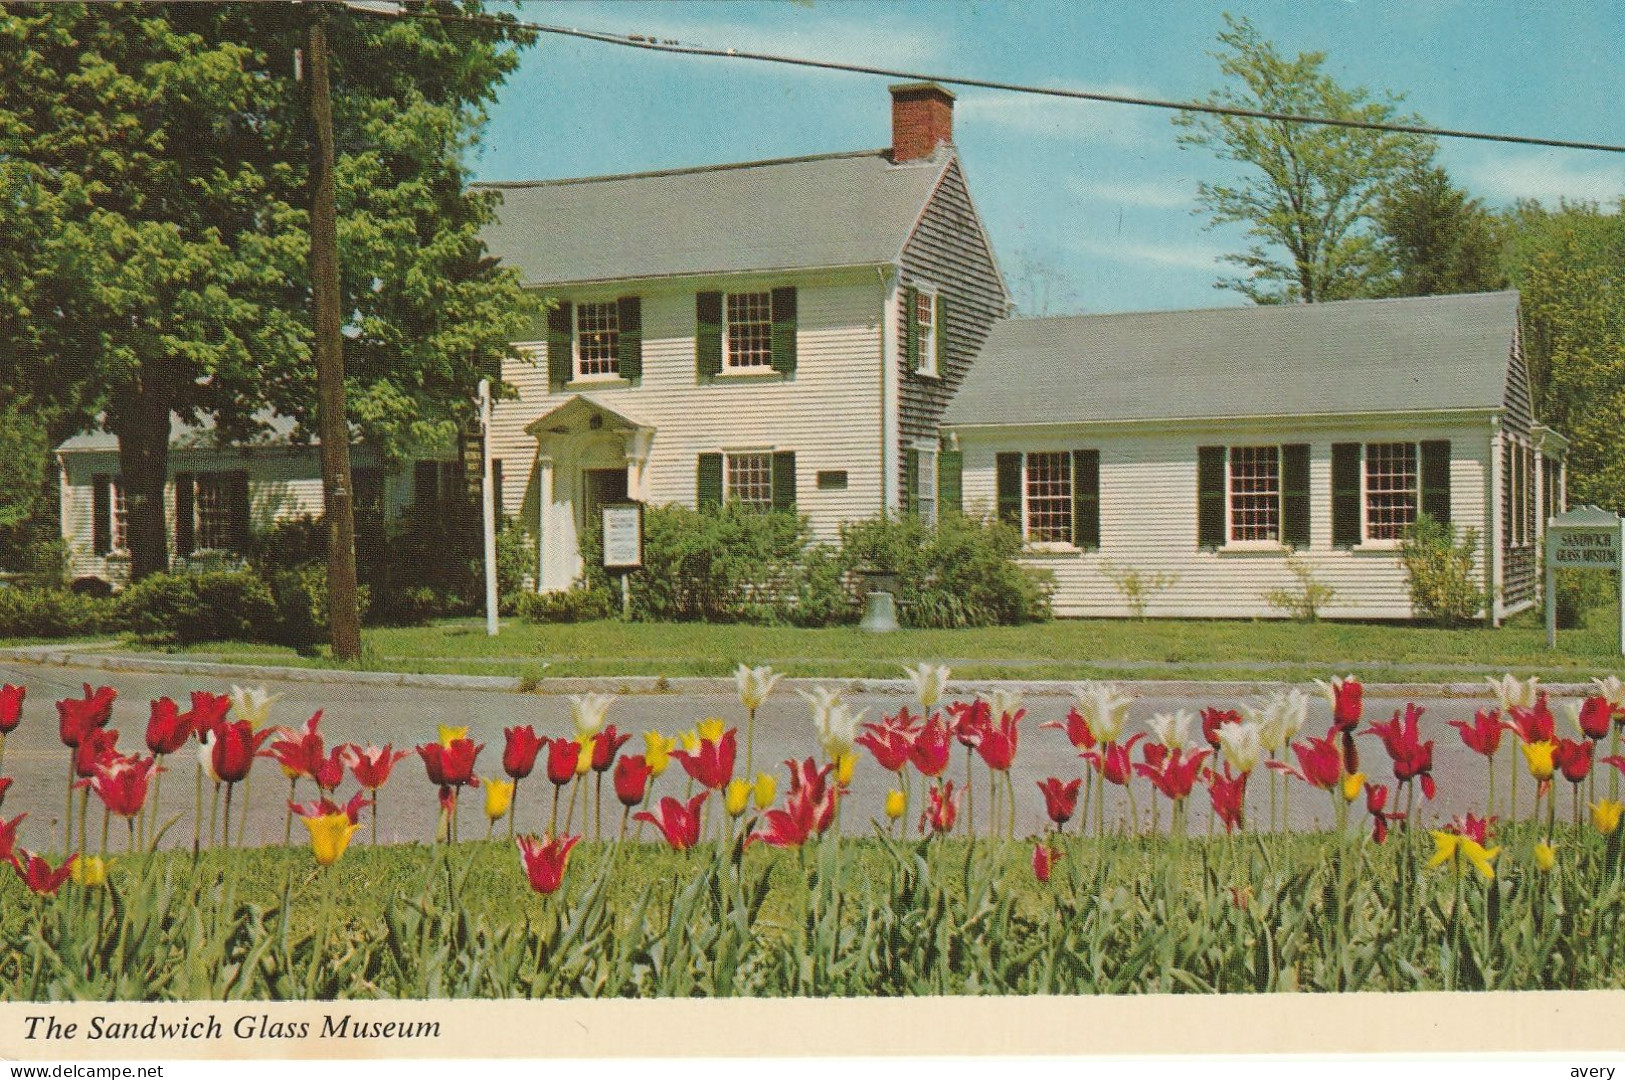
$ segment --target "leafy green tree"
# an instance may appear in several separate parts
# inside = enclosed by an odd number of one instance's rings
[[[0,204],[0,239],[28,243],[18,282],[0,287],[0,382],[91,423],[99,413],[119,441],[135,576],[168,564],[163,502],[170,417],[213,420],[223,439],[246,435],[271,408],[313,427],[316,399],[311,358],[307,223],[309,135],[294,63],[307,12],[284,4],[89,5],[10,5],[0,13],[0,168],[11,198]],[[391,459],[423,439],[447,435],[484,374],[493,374],[530,314],[516,278],[483,254],[477,232],[494,211],[491,195],[469,191],[463,158],[475,141],[496,88],[517,63],[515,47],[530,39],[507,23],[446,23],[345,13],[332,20],[335,119],[340,133],[337,173],[347,380],[353,426]]]
[[[1377,212],[1383,238],[1395,272],[1391,288],[1397,296],[1418,296],[1490,291],[1506,287],[1507,279],[1501,263],[1500,222],[1496,215],[1453,183],[1447,171],[1435,165],[1412,167],[1383,200]]]
[[[1506,264],[1512,284],[1520,290],[1524,331],[1523,348],[1534,388],[1538,416],[1570,440],[1568,494],[1571,503],[1593,503],[1617,512],[1625,510],[1625,445],[1619,437],[1620,418],[1625,415],[1625,200],[1610,213],[1594,205],[1563,203],[1553,210],[1535,202],[1522,202],[1507,214]]]
[[[1377,209],[1401,176],[1432,156],[1432,140],[1417,135],[1184,111],[1175,117],[1181,146],[1202,148],[1243,167],[1236,182],[1199,184],[1198,199],[1212,226],[1243,224],[1253,243],[1244,251],[1223,256],[1245,273],[1216,282],[1259,303],[1326,301],[1385,294],[1392,269],[1378,229]],[[1226,15],[1215,56],[1228,83],[1207,95],[1209,104],[1295,115],[1313,115],[1374,122],[1416,122],[1415,116],[1400,116],[1396,95],[1375,102],[1364,87],[1344,88],[1324,72],[1325,53],[1309,52],[1288,60],[1247,21]]]

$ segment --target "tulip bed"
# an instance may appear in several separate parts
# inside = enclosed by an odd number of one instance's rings
[[[1126,733],[1132,699],[1109,686],[1082,685],[1070,714],[1045,725],[1079,749],[1083,775],[1037,784],[1050,825],[1037,837],[1016,838],[1017,790],[1010,777],[1027,711],[1009,694],[941,705],[945,669],[912,669],[922,708],[866,724],[831,691],[806,693],[824,761],[786,762],[786,786],[749,768],[755,712],[777,681],[766,669],[739,669],[743,730],[713,718],[673,740],[648,732],[643,755],[622,755],[625,737],[603,722],[611,700],[590,694],[574,701],[575,738],[544,739],[528,728],[508,729],[499,776],[476,773],[482,747],[457,728],[415,749],[442,809],[435,844],[352,845],[401,755],[389,748],[325,747],[317,716],[293,730],[264,725],[272,699],[262,692],[194,696],[191,711],[155,701],[146,734],[151,756],[120,756],[109,721],[114,692],[105,688],[56,703],[77,784],[77,850],[54,862],[23,846],[27,815],[0,819],[0,853],[17,871],[0,879],[0,998],[102,1000],[482,997],[813,996],[1618,988],[1625,985],[1618,741],[1625,722],[1625,685],[1609,679],[1569,711],[1577,738],[1562,737],[1535,681],[1495,680],[1502,707],[1451,723],[1494,778],[1503,733],[1517,746],[1507,778],[1536,784],[1536,813],[1513,822],[1469,814],[1433,831],[1418,827],[1417,800],[1433,798],[1432,744],[1416,708],[1363,727],[1360,684],[1349,678],[1326,683],[1327,735],[1295,740],[1310,710],[1299,692],[1200,715],[1178,713],[1145,718],[1146,732]],[[260,756],[277,760],[292,795],[302,781],[319,789],[315,802],[287,801],[309,844],[232,847],[231,796]],[[553,810],[542,837],[458,840],[459,802],[481,788],[487,838],[514,811],[514,788],[535,770]],[[199,742],[196,764],[169,769],[196,782],[190,844],[167,849],[147,796],[160,759]],[[899,783],[867,836],[842,835],[839,817],[860,747]],[[597,841],[569,832],[581,793],[609,775],[621,812]],[[1338,827],[1317,833],[1284,831],[1292,789],[1330,804]],[[1145,830],[1141,813],[1106,820],[1107,787],[1166,806],[1169,831]],[[991,797],[976,832],[947,773],[961,765]],[[1249,776],[1268,780],[1268,826],[1247,820]],[[23,692],[0,687],[0,737],[21,723]],[[1206,835],[1187,824],[1193,791],[1207,795]],[[127,820],[125,852],[109,840],[111,818]],[[1571,784],[1570,812],[1559,820],[1556,784]],[[1360,772],[1386,760],[1393,788]],[[107,812],[87,831],[91,792]],[[360,789],[341,806],[337,790],[352,777]],[[924,781],[918,817],[908,811],[916,780]],[[689,791],[653,799],[658,782]]]

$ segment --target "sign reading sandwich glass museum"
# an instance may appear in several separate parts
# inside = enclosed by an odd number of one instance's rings
[[[1625,550],[1625,519],[1592,505],[1571,510],[1550,519],[1547,525],[1545,589],[1547,640],[1548,648],[1556,645],[1556,570],[1561,569],[1620,571]],[[1625,602],[1621,603],[1620,652],[1625,656]],[[1625,578],[1622,578],[1621,597],[1625,600]]]
[[[602,506],[603,567],[607,570],[631,570],[642,566],[642,506],[638,503],[621,503]]]

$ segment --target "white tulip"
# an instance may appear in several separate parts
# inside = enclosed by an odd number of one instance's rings
[[[913,683],[916,698],[928,713],[944,696],[950,672],[948,666],[928,664],[923,662],[914,667],[904,667],[904,672]]]
[[[1295,687],[1278,694],[1283,745],[1291,741],[1303,727],[1307,719],[1309,699],[1307,694]]]
[[[603,729],[609,705],[616,699],[612,696],[588,692],[583,695],[572,695],[570,699],[572,720],[578,740],[583,741],[593,738]]]
[[[268,718],[271,705],[283,695],[268,693],[265,687],[251,688],[242,687],[232,684],[229,694],[237,720],[242,721],[246,720],[252,729],[257,730]]]
[[[1248,720],[1237,723],[1222,724],[1217,730],[1217,736],[1224,759],[1239,772],[1251,772],[1256,768],[1265,751],[1261,738],[1260,725],[1255,721]]]
[[[1502,710],[1507,711],[1513,708],[1529,709],[1534,707],[1538,694],[1538,677],[1532,675],[1527,681],[1520,681],[1509,673],[1498,679],[1487,677],[1486,681],[1498,699]]]
[[[213,739],[210,731],[201,728],[197,733],[199,760],[205,772],[215,784],[220,784],[220,779],[214,767],[212,757],[212,747]]]
[[[1593,678],[1593,682],[1597,689],[1597,695],[1602,697],[1615,709],[1625,708],[1625,682],[1613,674],[1603,679]]]
[[[998,724],[1006,715],[1014,715],[1021,707],[1022,696],[1020,692],[998,688],[978,695],[989,706],[992,722]]]
[[[735,674],[739,697],[743,706],[750,710],[758,709],[771,692],[782,675],[774,672],[770,666],[750,667],[740,663]]]
[[[859,710],[855,713],[843,702],[836,701],[822,713],[818,732],[820,743],[828,759],[837,762],[842,756],[852,753],[859,726],[867,710]],[[820,721],[820,714],[815,712],[815,724]]]
[[[840,703],[840,689],[820,685],[808,690],[797,688],[797,693],[807,702],[810,709],[812,722],[822,741],[824,731],[828,730],[829,724],[828,715],[831,709]]]
[[[1189,734],[1191,726],[1196,719],[1195,714],[1185,709],[1180,709],[1173,713],[1159,713],[1152,716],[1147,722],[1148,727],[1156,736],[1159,742],[1171,750],[1184,749],[1189,743]]]
[[[1128,708],[1134,699],[1121,693],[1114,685],[1094,682],[1085,682],[1074,687],[1073,694],[1080,712],[1097,742],[1116,742],[1121,736],[1126,725]]]
[[[1255,725],[1262,748],[1272,756],[1281,753],[1286,741],[1282,714],[1282,704],[1277,698],[1271,698],[1257,704],[1241,704],[1238,708],[1246,722]]]

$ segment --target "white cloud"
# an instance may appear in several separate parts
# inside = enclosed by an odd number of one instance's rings
[[[1074,178],[1069,180],[1067,185],[1071,192],[1085,199],[1097,200],[1116,206],[1128,206],[1155,209],[1195,209],[1195,187],[1182,179],[1175,185],[1165,181],[1130,182],[1109,180],[1093,181]]]
[[[958,100],[957,111],[967,120],[986,126],[1069,140],[1119,146],[1144,146],[1148,141],[1173,145],[1174,133],[1164,116],[1160,122],[1146,110],[1124,105],[1073,99],[1047,97],[988,90],[966,90]],[[1075,87],[1103,93],[1134,95],[1144,93],[1132,87]]]
[[[1098,242],[1086,242],[1075,245],[1075,250],[1093,257],[1122,262],[1138,262],[1164,266],[1211,271],[1220,268],[1219,258],[1222,252],[1204,245],[1192,244],[1165,244],[1137,242],[1102,243]]]
[[[1469,191],[1496,203],[1509,203],[1518,199],[1536,199],[1555,205],[1560,199],[1615,204],[1625,193],[1625,166],[1610,155],[1553,149],[1544,151],[1503,151],[1457,167],[1456,171]]]

